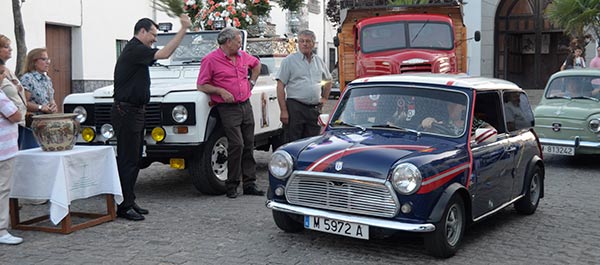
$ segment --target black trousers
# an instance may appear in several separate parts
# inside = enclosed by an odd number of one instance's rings
[[[255,185],[256,177],[256,163],[253,155],[254,147],[254,128],[255,124],[253,115],[252,106],[248,100],[243,103],[235,104],[221,104],[217,105],[217,109],[220,116],[224,131],[228,141],[228,177],[226,181],[226,185],[227,189],[236,189],[240,183],[240,178],[243,183],[244,188]]]
[[[136,197],[134,192],[134,188],[140,168],[140,164],[142,153],[143,138],[145,119],[145,111],[144,107],[136,106],[126,106],[121,104],[115,103],[111,110],[111,121],[114,128],[117,139],[117,163],[123,195],[123,201],[118,207],[119,210],[126,211],[134,205]]]
[[[288,124],[283,126],[286,140],[286,142],[291,142],[299,139],[319,135],[321,128],[318,124],[318,117],[320,114],[320,105],[307,105],[292,99],[287,99],[286,104],[289,116]]]

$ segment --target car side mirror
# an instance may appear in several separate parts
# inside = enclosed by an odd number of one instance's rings
[[[474,32],[474,40],[475,42],[479,42],[481,39],[481,32],[477,30],[477,31]]]
[[[480,128],[476,129],[475,134],[473,139],[474,139],[476,144],[491,143],[495,142],[497,139],[497,131],[495,128],[491,127],[487,127],[485,128]]]
[[[328,124],[330,117],[330,115],[328,114],[320,114],[318,118],[318,124],[321,126],[326,126]]]
[[[335,47],[338,47],[339,45],[339,38],[336,36],[334,36],[333,39],[333,43]]]

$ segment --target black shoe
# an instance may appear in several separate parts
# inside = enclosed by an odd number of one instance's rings
[[[132,208],[130,208],[125,211],[122,211],[118,210],[117,212],[117,216],[123,218],[134,221],[138,221],[145,220],[145,217],[138,213]]]
[[[136,204],[135,203],[132,207],[134,211],[138,213],[139,214],[145,215],[150,213],[149,212],[147,209],[145,209],[140,207],[140,206]]]
[[[238,197],[239,193],[238,194],[237,188],[232,188],[234,189],[228,189],[226,193],[226,196],[229,198],[234,198]]]
[[[249,195],[264,196],[265,192],[260,190],[258,190],[256,186],[251,186],[244,188],[243,192],[244,194],[245,195]]]

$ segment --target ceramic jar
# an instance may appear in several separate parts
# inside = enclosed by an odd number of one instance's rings
[[[59,113],[55,114],[46,114],[33,116],[33,120],[31,126],[34,136],[36,140],[44,151],[56,151],[71,150],[76,141],[79,130],[79,122],[75,120],[78,114],[70,113]]]

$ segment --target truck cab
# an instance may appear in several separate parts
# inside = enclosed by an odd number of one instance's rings
[[[216,195],[225,193],[225,182],[227,175],[228,142],[221,127],[221,120],[209,95],[197,90],[196,83],[202,58],[218,47],[217,40],[218,31],[187,32],[180,45],[169,59],[159,60],[150,67],[151,87],[151,100],[146,106],[145,131],[142,159],[142,167],[146,167],[155,162],[169,164],[172,168],[189,170],[194,186],[203,193]],[[65,113],[77,113],[82,128],[75,144],[84,145],[110,145],[116,147],[116,139],[109,114],[113,103],[114,86],[101,87],[93,92],[72,94],[66,97],[63,105]],[[273,77],[283,57],[267,56],[261,59],[261,73],[253,89],[250,101],[253,107],[255,126],[255,148],[261,150],[269,150],[273,144],[277,146],[283,130],[279,121],[279,110],[276,91],[276,82]],[[160,48],[165,45],[174,37],[176,33],[160,33],[157,38],[156,47]],[[242,31],[242,49],[246,49],[248,41],[246,32]]]
[[[341,25],[333,42],[338,46],[339,83],[342,91],[348,83],[355,79],[367,77],[414,72],[447,73],[462,73],[467,71],[466,29],[463,22],[462,1],[445,1],[441,3],[425,3],[405,5],[395,5],[377,0],[359,1],[340,1],[340,17]],[[475,32],[475,41],[479,41],[479,33]]]

